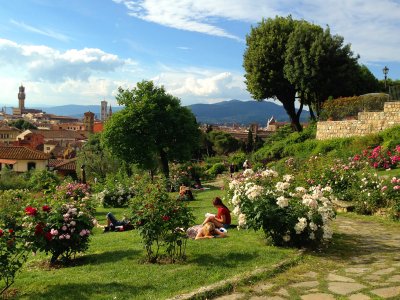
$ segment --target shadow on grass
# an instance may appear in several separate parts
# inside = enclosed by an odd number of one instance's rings
[[[110,281],[107,283],[94,283],[90,284],[86,283],[80,284],[75,283],[65,284],[56,284],[47,287],[45,291],[38,291],[29,294],[29,299],[95,299],[99,297],[106,299],[126,298],[134,299],[149,290],[157,288],[151,285],[136,286],[118,283],[109,278],[104,278],[105,281]]]
[[[101,264],[104,263],[109,263],[118,262],[122,260],[123,259],[136,259],[140,256],[137,255],[141,255],[144,254],[140,251],[136,250],[116,250],[114,251],[109,251],[100,253],[88,254],[85,255],[81,257],[79,257],[75,259],[77,264],[82,265],[88,264],[95,265]]]
[[[239,262],[247,262],[256,259],[259,255],[252,253],[246,253],[232,252],[228,253],[215,255],[211,254],[203,254],[199,255],[194,259],[189,262],[203,266],[214,266],[218,265],[222,268],[236,268]]]

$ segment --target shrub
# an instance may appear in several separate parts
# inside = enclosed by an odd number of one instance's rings
[[[25,245],[25,240],[19,236],[20,232],[20,228],[16,229],[10,228],[6,226],[0,222],[0,289],[0,295],[3,295],[8,288],[13,284],[15,279],[16,273],[20,270],[27,258],[27,248]]]
[[[215,177],[219,174],[221,174],[228,169],[226,167],[223,163],[215,163],[211,168],[207,170],[207,173],[212,176]]]
[[[25,211],[24,226],[26,230],[26,239],[31,245],[33,251],[41,251],[52,254],[51,263],[55,263],[60,256],[63,263],[68,264],[73,256],[78,252],[84,252],[88,248],[91,231],[93,227],[93,218],[83,199],[70,200],[68,203],[54,203],[54,206],[44,205],[40,206],[39,204],[26,206]]]
[[[6,168],[5,168],[1,170],[0,175],[0,190],[22,189],[28,188],[28,186],[27,182],[24,177],[13,171]]]
[[[292,182],[294,178],[290,175],[279,176],[276,172],[271,170],[255,173],[251,170],[245,170],[242,175],[230,182],[228,194],[231,202],[235,207],[233,211],[238,217],[240,227],[252,228],[256,230],[261,228],[274,245],[283,246],[317,246],[331,239],[332,231],[330,224],[335,215],[331,203],[330,187],[322,188],[318,184],[307,190],[303,187],[295,186]]]
[[[13,284],[16,274],[26,260],[28,249],[25,243],[25,239],[21,237],[22,224],[22,218],[21,210],[27,200],[27,192],[22,190],[9,190],[0,192],[0,282],[2,283],[0,286],[0,296]]]
[[[127,207],[131,198],[135,195],[135,191],[134,178],[126,175],[120,174],[115,175],[111,174],[108,175],[104,184],[100,192],[94,195],[94,197],[99,203],[105,207]]]
[[[165,188],[165,183],[161,181],[154,183],[150,183],[149,179],[143,178],[139,184],[137,193],[133,199],[131,206],[132,212],[132,222],[136,225],[143,242],[147,257],[147,262],[157,262],[164,256],[160,254],[160,248],[164,249],[166,257],[172,262],[186,258],[186,230],[193,221],[194,217],[190,209],[185,202],[171,198]]]
[[[45,193],[52,191],[56,188],[55,187],[59,185],[61,181],[59,177],[53,172],[52,172],[45,170],[35,170],[29,175],[28,184],[29,188],[34,191],[42,191]]]

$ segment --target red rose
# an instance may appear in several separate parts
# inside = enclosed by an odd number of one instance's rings
[[[43,224],[39,223],[35,226],[35,235],[41,235],[43,232]]]
[[[27,215],[34,216],[37,214],[37,209],[31,206],[27,206],[29,207],[26,207],[25,212]]]
[[[3,230],[0,229],[0,237],[2,237],[4,235]]]
[[[45,204],[42,208],[43,211],[46,212],[50,212],[51,209],[50,206],[46,205]]]
[[[52,234],[50,232],[46,232],[44,236],[45,236],[45,237],[48,241],[52,240]]]
[[[171,220],[170,219],[170,217],[166,215],[165,215],[161,218],[165,221]]]
[[[9,229],[8,232],[9,230],[9,234],[13,234],[14,230],[13,232],[13,229]]]

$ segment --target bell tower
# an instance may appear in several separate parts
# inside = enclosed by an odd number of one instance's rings
[[[25,110],[25,100],[26,96],[25,92],[25,88],[21,83],[21,86],[19,88],[18,98],[19,102],[19,109],[21,112],[22,115],[24,108]]]
[[[89,111],[84,113],[84,118],[83,122],[85,126],[85,130],[89,132],[89,133],[93,133],[94,129],[94,113],[93,113]]]

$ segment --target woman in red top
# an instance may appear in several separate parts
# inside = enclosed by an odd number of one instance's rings
[[[223,204],[222,200],[218,197],[216,197],[213,201],[213,205],[218,209],[217,214],[216,216],[212,215],[208,216],[203,223],[203,225],[208,222],[212,222],[218,228],[223,227],[227,229],[230,225],[231,223],[231,219],[230,210]]]

